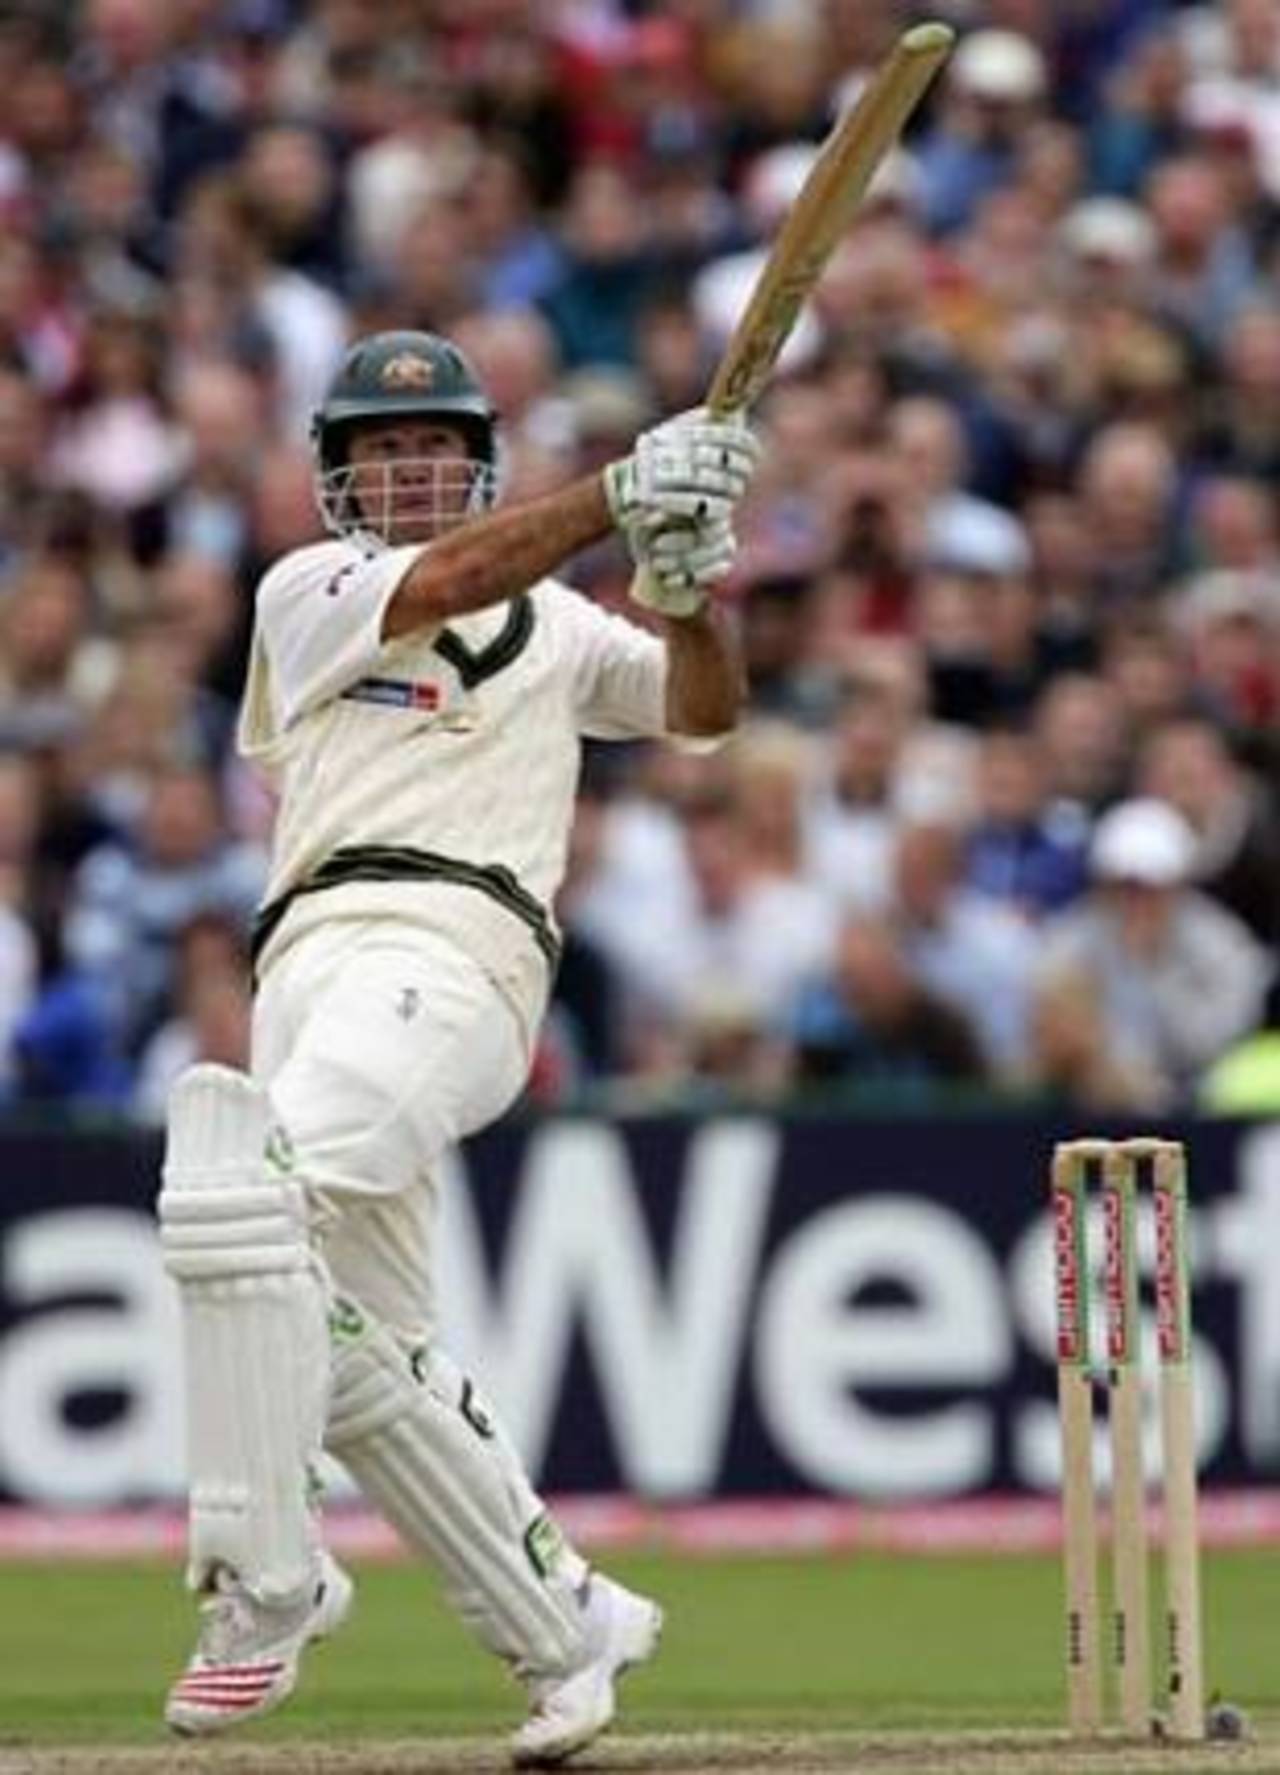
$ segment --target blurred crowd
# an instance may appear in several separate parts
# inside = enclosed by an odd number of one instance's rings
[[[960,46],[806,309],[759,415],[766,451],[725,598],[741,628],[750,682],[749,721],[725,751],[591,749],[561,911],[569,942],[532,1089],[547,1102],[599,1090],[629,1102],[772,1100],[799,1091],[921,1103],[980,1091],[1105,1113],[1243,1102],[1275,1045],[1280,890],[1280,0],[936,0]],[[530,497],[616,455],[651,420],[694,403],[824,135],[913,9],[871,0],[8,0],[0,21],[0,877],[0,1101],[156,1118],[173,1074],[196,1056],[243,1062],[249,1022],[246,925],[262,889],[271,806],[231,746],[253,587],[265,563],[315,535],[307,420],[350,335],[390,324],[442,330],[468,350],[501,413],[506,497]],[[579,558],[574,583],[622,608],[629,568],[614,544]]]

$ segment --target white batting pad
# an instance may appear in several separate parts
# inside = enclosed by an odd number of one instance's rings
[[[352,1302],[337,1300],[331,1320],[334,1340],[333,1393],[325,1443],[406,1542],[436,1566],[451,1604],[484,1644],[524,1676],[563,1675],[582,1664],[586,1645],[582,1597],[587,1567],[565,1541],[529,1483],[514,1449],[471,1384],[443,1352],[406,1348]]]
[[[288,1597],[310,1579],[318,1553],[317,1526],[310,1501],[312,1467],[319,1453],[326,1401],[329,1353],[323,1275],[309,1242],[303,1191],[291,1175],[287,1141],[272,1124],[268,1097],[247,1075],[204,1063],[186,1070],[171,1093],[160,1219],[166,1268],[179,1284],[183,1312],[190,1491],[189,1582],[203,1589],[215,1564],[227,1564],[255,1597],[268,1602]]]

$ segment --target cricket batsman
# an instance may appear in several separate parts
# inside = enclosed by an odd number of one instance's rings
[[[290,552],[260,583],[238,743],[272,776],[280,797],[269,889],[256,926],[252,1076],[205,1063],[188,1069],[172,1091],[159,1213],[165,1259],[182,1299],[189,1426],[189,1582],[202,1600],[196,1649],[166,1700],[167,1723],[183,1734],[211,1734],[274,1709],[294,1688],[304,1647],[342,1624],[353,1586],[321,1540],[314,1470],[325,1445],[408,1543],[434,1565],[457,1614],[526,1686],[531,1708],[511,1747],[517,1766],[554,1766],[593,1740],[613,1719],[617,1676],[654,1653],[663,1619],[657,1605],[590,1569],[552,1521],[487,1403],[438,1342],[432,1272],[440,1159],[447,1147],[496,1119],[523,1088],[558,954],[554,903],[573,813],[581,740],[723,735],[736,723],[741,664],[707,597],[733,560],[732,510],[747,488],[759,449],[745,421],[688,412],[639,436],[631,455],[528,505],[495,510],[496,418],[463,353],[432,333],[390,331],[353,344],[314,422],[318,502],[333,539]],[[550,575],[614,528],[642,569],[634,594],[661,618],[661,636],[605,613]]]

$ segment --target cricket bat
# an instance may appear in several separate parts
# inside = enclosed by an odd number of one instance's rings
[[[749,408],[762,391],[802,307],[855,214],[880,163],[894,143],[954,44],[954,31],[942,22],[927,22],[904,31],[852,107],[831,132],[774,243],[748,303],[731,336],[708,391],[706,405],[719,416]]]
[[[954,31],[942,22],[928,22],[903,32],[850,111],[841,119],[828,138],[777,238],[749,301],[732,334],[708,391],[707,406],[720,415],[748,408],[760,394],[803,305],[815,287],[830,256],[852,220],[881,161],[893,145],[953,46]]]

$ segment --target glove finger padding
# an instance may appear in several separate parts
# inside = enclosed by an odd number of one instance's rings
[[[724,520],[696,526],[681,524],[646,529],[636,556],[641,572],[631,590],[636,602],[669,617],[686,617],[695,613],[705,601],[707,591],[729,574],[736,554],[736,542],[729,522]]]
[[[631,532],[641,527],[653,527],[673,520],[689,522],[728,520],[733,501],[722,491],[722,481],[713,487],[700,486],[697,475],[683,475],[678,479],[665,477],[657,483],[638,458],[633,456],[607,465],[602,476],[605,494],[615,525],[631,540]]]
[[[696,614],[706,602],[707,592],[699,586],[672,582],[657,576],[647,568],[641,568],[632,582],[629,595],[634,602],[667,618],[686,619]]]
[[[667,492],[691,492],[732,502],[742,499],[749,485],[754,463],[748,455],[729,446],[691,440],[686,447],[669,444],[637,448],[638,480],[641,496],[651,498]]]
[[[736,553],[735,539],[728,526],[717,526],[713,532],[669,530],[658,535],[646,553],[644,564],[657,578],[682,579],[689,583],[705,586],[717,583],[731,569]]]
[[[640,435],[638,444],[646,440],[665,443],[674,436],[715,447],[724,447],[747,457],[752,468],[758,461],[763,447],[744,414],[737,412],[716,416],[705,407],[699,407],[677,415]]]
[[[625,530],[647,520],[683,517],[708,522],[726,519],[732,506],[745,494],[760,454],[760,445],[740,415],[717,420],[699,408],[640,435],[632,456],[604,470],[604,487],[616,525]]]

